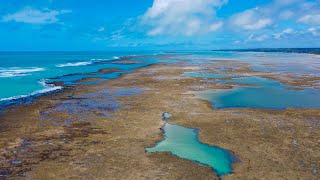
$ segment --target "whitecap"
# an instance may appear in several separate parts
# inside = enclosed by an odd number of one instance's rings
[[[11,101],[20,100],[18,99],[26,98],[34,96],[38,96],[46,94],[52,92],[58,91],[63,89],[63,87],[61,86],[56,86],[53,84],[47,84],[45,79],[43,79],[38,82],[38,83],[44,86],[44,89],[38,90],[31,93],[27,95],[20,95],[7,98],[0,99],[0,103],[2,102]]]
[[[80,66],[84,66],[92,64],[92,61],[86,61],[84,62],[80,62],[72,63],[68,63],[56,65],[56,67],[62,68],[63,67],[73,67]]]
[[[0,78],[13,77],[20,76],[24,76],[31,75],[32,72],[44,71],[46,69],[42,68],[35,67],[25,68],[15,67],[12,67],[8,68],[0,68]]]

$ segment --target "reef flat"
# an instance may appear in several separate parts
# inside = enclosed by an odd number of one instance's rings
[[[289,85],[314,87],[318,87],[313,83],[318,78],[302,77],[292,82],[288,77],[252,70],[247,63],[221,60],[213,64],[199,65],[182,61],[176,64],[161,63],[138,69],[129,74],[122,74],[119,78],[92,84],[85,84],[46,96],[41,97],[36,101],[27,105],[21,105],[6,109],[1,115],[0,142],[1,157],[0,162],[0,176],[9,179],[156,179],[219,179],[211,167],[177,157],[165,152],[152,153],[146,152],[146,148],[153,146],[163,139],[163,128],[162,113],[167,112],[173,115],[167,122],[185,127],[199,129],[199,142],[225,149],[233,153],[240,161],[233,164],[233,173],[220,177],[225,179],[319,179],[320,148],[319,144],[320,134],[320,111],[316,108],[291,108],[280,110],[248,108],[230,108],[215,110],[213,104],[207,101],[196,97],[194,93],[212,89],[230,89],[240,84],[236,82],[226,83],[219,82],[203,77],[185,76],[184,73],[198,71],[210,73],[221,73],[222,68],[224,74],[237,74],[237,77],[252,76],[268,77]],[[127,60],[122,63],[135,63]],[[231,77],[224,77],[227,81]]]

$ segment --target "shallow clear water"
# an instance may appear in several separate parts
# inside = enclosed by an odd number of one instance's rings
[[[295,86],[288,86],[281,83],[277,81],[265,78],[257,77],[244,77],[242,78],[235,78],[231,80],[227,80],[223,82],[232,82],[252,85],[254,86],[242,86],[236,87],[232,89],[226,89],[210,90],[197,93],[197,97],[203,99],[210,101],[215,109],[230,108],[257,108],[276,109],[299,108],[320,108],[320,89],[306,88],[302,90],[291,89]]]
[[[178,54],[175,58],[178,59],[183,59],[190,60],[189,64],[200,65],[204,66],[207,64],[211,64],[218,60],[229,60],[243,62],[248,63],[253,70],[265,72],[270,72],[278,74],[281,73],[301,73],[307,75],[316,76],[320,76],[320,55],[304,54],[291,53],[271,52],[221,52],[199,51],[193,51],[183,55]]]
[[[211,78],[224,78],[237,76],[233,74],[214,74],[204,73],[190,72],[186,72],[182,75],[192,77]]]
[[[166,123],[164,127],[165,135],[164,133],[165,138],[154,147],[150,148],[146,148],[147,152],[169,152],[179,157],[203,164],[203,165],[210,166],[216,172],[218,176],[220,176],[232,173],[232,164],[235,159],[233,154],[226,150],[218,147],[212,146],[199,142],[197,130],[183,127],[182,126],[174,125]]]

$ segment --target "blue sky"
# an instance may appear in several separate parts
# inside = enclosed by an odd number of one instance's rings
[[[137,0],[92,0],[88,1],[70,0],[0,0],[0,51],[25,50],[108,50],[139,49],[205,49],[238,48],[279,47],[320,47],[320,0]]]

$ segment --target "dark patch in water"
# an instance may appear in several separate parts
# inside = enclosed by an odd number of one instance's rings
[[[119,77],[119,75],[126,72],[125,70],[116,69],[112,69],[104,68],[105,69],[100,69],[100,70],[96,72],[80,73],[76,73],[65,75],[60,76],[53,78],[49,79],[52,83],[61,85],[66,86],[72,86],[80,84],[88,85],[92,84],[96,84],[102,81],[102,79],[106,80],[107,79],[111,79]],[[81,82],[84,81],[86,79],[95,79],[101,79],[94,82]]]
[[[112,113],[116,111],[121,108],[125,107],[118,102],[117,97],[127,96],[131,96],[142,92],[143,90],[139,88],[129,88],[125,89],[109,90],[104,90],[87,94],[74,96],[75,97],[69,97],[58,102],[54,102],[53,106],[40,112],[42,116],[38,119],[43,120],[60,121],[69,126],[73,121],[82,121],[86,122],[90,119],[90,115],[94,115],[99,117],[104,118],[112,117]],[[68,118],[70,114],[78,118]],[[65,115],[61,117],[61,113]],[[55,114],[58,113],[58,115]]]

